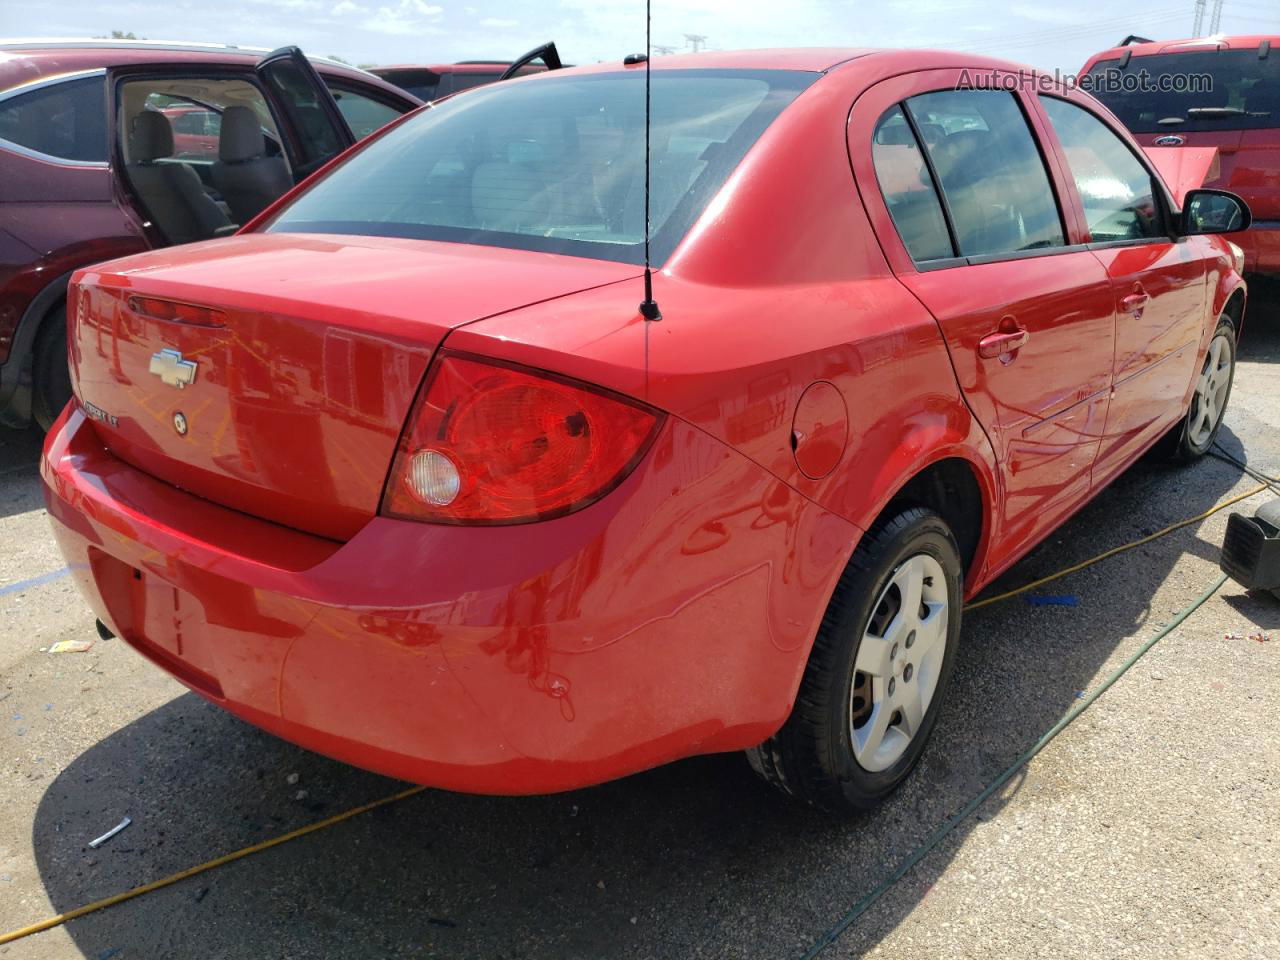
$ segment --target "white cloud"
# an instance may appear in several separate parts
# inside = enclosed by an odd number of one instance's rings
[[[425,32],[430,25],[429,21],[435,20],[444,12],[443,7],[430,4],[422,0],[400,0],[396,7],[382,6],[369,18],[361,24],[365,30],[393,35],[408,35]]]
[[[554,39],[567,61],[584,64],[603,59],[615,62],[644,46],[644,0],[225,0],[218,4],[197,0],[0,0],[0,27],[9,35],[92,36],[120,29],[156,37],[169,33],[154,23],[180,24],[184,38],[275,48],[289,43],[363,63],[444,62],[487,56],[512,58],[543,39]],[[1003,7],[988,0],[788,0],[786,4],[744,3],[740,0],[652,0],[654,43],[687,51],[686,32],[708,35],[708,49],[802,46],[955,47],[1014,58],[1040,66],[1074,71],[1091,53],[1109,46],[1132,28],[1157,38],[1182,38],[1191,25],[1190,9],[1167,13],[1170,4],[1148,0],[1139,28],[1122,16],[1128,8],[1111,0],[1074,0],[1069,4],[1047,4],[1042,0],[1015,0]],[[1224,23],[1233,33],[1265,33],[1276,0],[1254,0],[1232,15],[1229,3]],[[481,22],[518,20],[514,28]]]
[[[515,27],[519,25],[519,21],[514,19],[506,19],[500,18],[488,17],[480,20],[479,25],[483,27],[503,29]]]

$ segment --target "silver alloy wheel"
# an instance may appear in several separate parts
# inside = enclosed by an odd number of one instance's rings
[[[1220,332],[1211,341],[1202,371],[1197,381],[1188,422],[1188,438],[1197,448],[1206,444],[1223,415],[1232,378],[1233,351],[1227,334]]]
[[[920,729],[936,689],[945,654],[948,631],[948,584],[941,565],[931,556],[921,553],[904,560],[895,570],[876,603],[857,652],[849,703],[849,718],[852,749],[859,766],[870,772],[880,772],[896,763]]]

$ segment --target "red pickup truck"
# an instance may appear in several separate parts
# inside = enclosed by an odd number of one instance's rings
[[[1142,42],[1119,46],[1094,55],[1081,69],[1081,86],[1107,106],[1127,126],[1142,147],[1217,147],[1220,161],[1203,185],[1235,192],[1247,202],[1254,217],[1250,230],[1229,237],[1245,251],[1247,273],[1280,281],[1280,35],[1260,36],[1223,36],[1177,41]]]

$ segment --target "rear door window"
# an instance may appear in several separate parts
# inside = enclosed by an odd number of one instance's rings
[[[1066,155],[1069,167],[1082,203],[1088,227],[1094,242],[1123,241],[1163,236],[1164,232],[1151,174],[1119,137],[1096,116],[1076,104],[1054,97],[1041,97],[1041,102]]]
[[[955,255],[937,190],[915,135],[901,107],[893,106],[881,119],[874,134],[872,152],[878,181],[890,214],[911,257],[917,262],[949,258]]]
[[[105,163],[107,159],[105,80],[103,76],[93,76],[56,83],[0,100],[0,139],[55,158],[72,161]]]
[[[325,82],[336,102],[339,109],[356,139],[360,140],[402,115],[406,110],[388,104],[365,93],[359,92],[347,85],[334,83],[326,78]]]
[[[906,105],[927,149],[943,193],[961,256],[969,257],[1013,254],[1065,245],[1065,234],[1057,201],[1038,145],[1014,94],[999,91],[949,90],[910,97]]]

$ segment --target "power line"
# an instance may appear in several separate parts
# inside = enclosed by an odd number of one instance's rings
[[[981,51],[997,48],[1002,49],[1013,47],[1030,46],[1067,40],[1083,39],[1105,33],[1113,32],[1126,26],[1132,26],[1134,17],[1129,16],[1096,21],[1072,27],[1038,31],[1025,34],[1015,34],[1008,37],[988,36],[979,41],[968,42],[961,44],[943,44],[931,45],[940,48],[964,52]],[[1169,23],[1185,19],[1185,13],[1181,10],[1154,11],[1142,20],[1143,25]]]
[[[1210,26],[1210,35],[1215,34],[1219,32],[1222,14],[1223,0],[1214,0],[1214,5],[1212,10]]]

